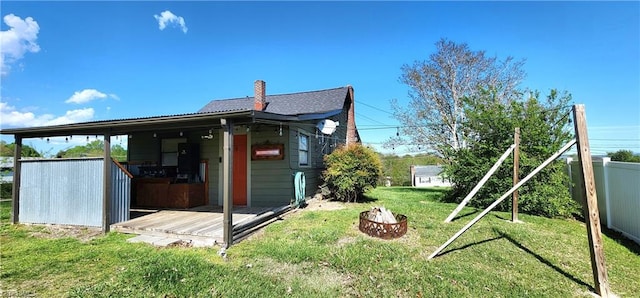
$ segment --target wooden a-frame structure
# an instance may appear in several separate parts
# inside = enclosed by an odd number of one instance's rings
[[[513,194],[514,207],[512,209],[512,220],[517,222],[517,190],[525,183],[575,144],[577,144],[577,151],[581,166],[581,179],[579,187],[584,198],[583,209],[587,231],[592,269],[596,293],[603,297],[609,297],[611,293],[609,285],[604,254],[597,199],[591,154],[589,144],[587,131],[584,105],[574,105],[573,109],[575,137],[535,169],[531,173],[521,180],[517,179],[517,163],[514,163],[514,186],[484,210],[430,255],[427,259],[431,259],[439,254],[449,245],[509,196]],[[464,206],[493,173],[506,157],[519,144],[519,129],[515,130],[514,144],[503,155],[481,181],[445,221],[450,221]],[[514,155],[518,152],[516,148]]]

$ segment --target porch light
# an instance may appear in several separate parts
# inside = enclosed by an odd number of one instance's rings
[[[153,133],[153,137],[156,138],[157,136],[157,134],[155,133]]]
[[[181,130],[179,134],[182,138],[183,135],[183,132]]]

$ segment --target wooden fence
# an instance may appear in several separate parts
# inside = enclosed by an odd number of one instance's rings
[[[618,231],[635,242],[640,243],[640,163],[615,162],[610,160],[610,158],[594,158],[593,162],[593,166],[597,197],[601,223],[610,229]],[[576,186],[579,180],[579,165],[578,161],[567,158],[568,171],[573,183],[569,186],[573,198],[580,202],[579,191]]]

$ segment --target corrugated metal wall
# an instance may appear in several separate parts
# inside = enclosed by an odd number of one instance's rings
[[[101,227],[102,217],[103,171],[103,159],[99,159],[61,159],[53,160],[21,161],[21,177],[19,221],[23,223],[60,224]]]
[[[19,222],[24,223],[55,224],[101,227],[102,223],[103,171],[103,158],[87,158],[85,159],[58,159],[26,161],[21,161],[21,177]],[[112,172],[111,223],[129,220],[129,215],[131,179],[113,163]]]
[[[111,178],[112,189],[111,192],[111,213],[110,224],[112,224],[129,220],[130,214],[131,178],[114,163],[112,161]]]

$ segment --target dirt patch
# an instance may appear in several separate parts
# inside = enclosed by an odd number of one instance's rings
[[[308,287],[315,289],[320,292],[333,292],[351,285],[354,279],[350,274],[341,273],[332,268],[330,263],[324,262],[315,263],[311,262],[305,262],[293,264],[289,263],[279,262],[268,257],[267,259],[258,260],[256,265],[259,267],[261,273],[273,278],[275,278],[286,284],[291,284],[300,283]],[[245,268],[252,268],[254,264],[247,264]],[[292,294],[290,289],[288,293]]]
[[[31,236],[41,238],[53,239],[68,238],[74,238],[79,240],[82,242],[87,242],[99,236],[103,235],[102,231],[98,228],[88,227],[72,226],[60,225],[34,225],[35,229],[31,232]]]
[[[337,201],[323,200],[318,199],[316,198],[312,198],[314,199],[307,200],[307,206],[302,210],[317,211],[325,211],[340,210],[345,208],[345,203]]]

